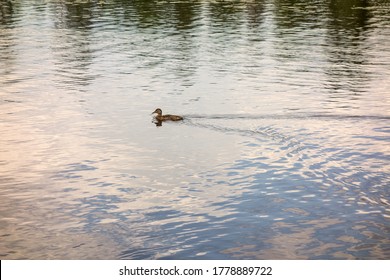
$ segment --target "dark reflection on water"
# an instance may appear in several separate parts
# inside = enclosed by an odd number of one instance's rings
[[[388,259],[390,232],[389,170],[390,114],[389,100],[390,44],[390,5],[385,1],[352,0],[344,1],[119,1],[0,1],[0,257],[6,259]],[[164,112],[183,115],[185,121],[154,124],[149,112],[160,106]]]

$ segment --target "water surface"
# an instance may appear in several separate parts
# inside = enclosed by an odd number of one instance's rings
[[[292,1],[284,0],[242,1],[0,1],[0,255],[2,259],[390,259],[390,254],[390,145],[390,5],[385,1]],[[186,120],[155,127],[150,113],[158,107],[166,113],[182,114]]]

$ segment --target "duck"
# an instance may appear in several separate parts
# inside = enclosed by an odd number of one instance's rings
[[[165,121],[180,121],[184,119],[182,116],[174,115],[166,114],[168,115],[162,115],[162,110],[159,108],[158,108],[151,114],[156,114],[155,119],[160,122]]]

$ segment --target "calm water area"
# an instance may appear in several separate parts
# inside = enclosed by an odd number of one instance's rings
[[[34,1],[0,0],[0,259],[390,259],[390,2],[386,0],[355,0],[149,1],[134,0]],[[164,113],[183,115],[184,121],[153,124],[151,112],[160,107]]]

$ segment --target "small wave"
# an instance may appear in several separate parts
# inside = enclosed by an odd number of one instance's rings
[[[13,100],[9,99],[4,99],[3,102],[8,103],[22,103],[22,101]]]

